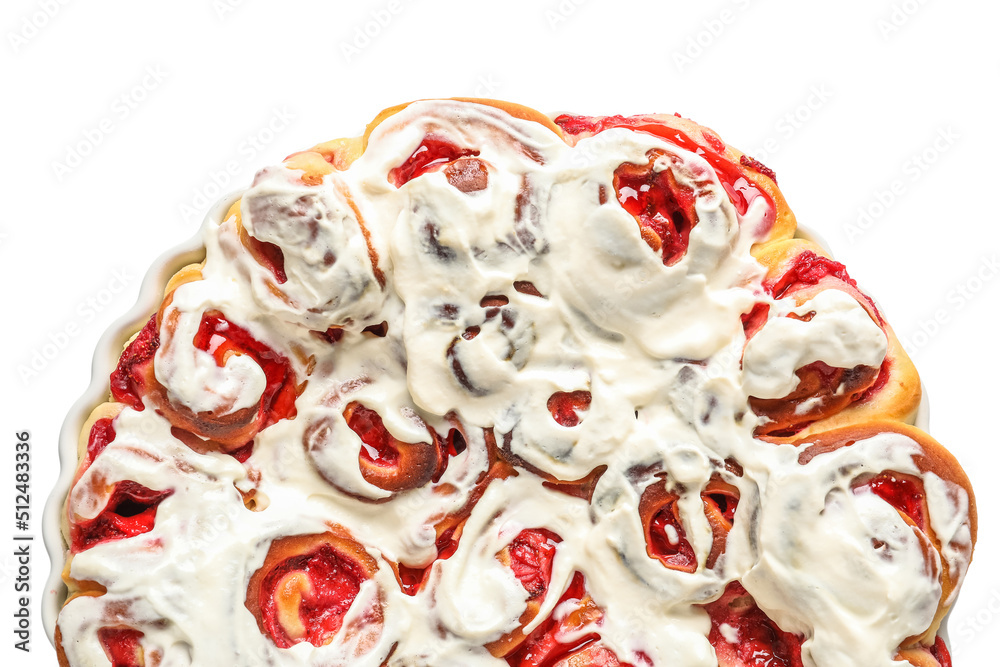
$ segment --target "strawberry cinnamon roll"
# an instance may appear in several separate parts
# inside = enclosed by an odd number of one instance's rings
[[[787,462],[773,471],[761,496],[761,518],[757,538],[762,554],[741,582],[781,630],[804,636],[802,654],[820,666],[848,658],[868,664],[886,664],[899,649],[933,645],[941,620],[954,601],[954,593],[968,567],[976,537],[976,508],[967,477],[947,450],[917,429],[892,422],[876,422],[810,436],[798,442],[798,450],[788,450]],[[855,636],[855,645],[844,645],[843,636]],[[848,616],[862,616],[864,623],[848,622]]]
[[[358,331],[372,324],[385,298],[386,275],[380,258],[388,252],[369,231],[365,213],[348,185],[323,161],[319,173],[301,157],[292,156],[284,165],[263,170],[257,174],[253,185],[231,209],[224,224],[224,246],[245,273],[256,299],[283,319],[320,332],[339,331],[348,328]]]
[[[272,542],[264,563],[251,577],[247,591],[246,606],[256,620],[261,632],[278,647],[287,649],[302,641],[318,647],[337,641],[350,646],[355,658],[367,652],[378,639],[383,619],[382,602],[373,578],[378,566],[362,545],[339,527],[334,527],[328,533],[281,538]]]
[[[182,439],[197,450],[233,452],[249,445],[261,429],[295,414],[295,399],[300,390],[290,359],[257,339],[245,328],[232,321],[221,311],[205,305],[202,281],[196,280],[179,285],[169,293],[162,307],[128,345],[111,377],[111,391],[114,398],[135,410],[143,410],[148,405],[168,419]]]
[[[843,265],[828,258],[822,250],[810,242],[796,239],[767,245],[758,250],[757,258],[767,269],[762,289],[775,300],[772,304],[759,303],[744,319],[748,340],[743,356],[744,383],[752,410],[762,418],[754,435],[781,438],[803,435],[876,417],[911,420],[920,399],[920,384],[910,360],[871,298],[861,292]]]
[[[740,216],[759,214],[759,221],[755,220],[757,240],[761,243],[792,237],[796,225],[795,218],[777,186],[775,173],[758,161],[723,142],[715,132],[679,115],[654,114],[634,116],[615,116],[593,117],[564,114],[555,118],[555,122],[562,130],[568,142],[575,145],[582,140],[618,128],[656,136],[675,146],[702,156],[709,163]],[[662,247],[664,264],[672,264],[687,245],[687,237],[698,220],[691,207],[691,190],[679,186],[669,170],[654,168],[652,160],[647,166],[623,166],[616,174],[615,188],[620,202],[636,217],[643,231],[643,238],[655,249]]]
[[[161,464],[134,441],[117,445],[116,440],[115,422],[123,406],[109,403],[99,406],[91,415],[80,438],[82,455],[70,493],[63,529],[68,540],[70,554],[77,554],[103,543],[137,537],[151,531],[155,525],[157,507],[173,493],[173,488],[154,489],[132,479],[123,479],[119,462],[127,457],[149,460],[152,469]],[[113,442],[115,451],[105,457],[105,452]],[[145,544],[144,548],[156,548],[155,540]]]

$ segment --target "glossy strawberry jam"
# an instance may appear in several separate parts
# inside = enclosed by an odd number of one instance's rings
[[[104,542],[128,538],[149,532],[154,526],[157,508],[160,503],[172,494],[173,490],[155,491],[133,481],[125,481],[117,483],[104,509],[94,518],[87,521],[71,523],[71,548],[74,553],[78,553]]]
[[[398,575],[403,592],[408,595],[415,595],[422,587],[426,581],[433,563],[424,567],[415,568],[399,564],[397,568]],[[449,528],[441,533],[436,541],[437,555],[436,560],[446,560],[454,554],[458,547],[458,540],[453,537],[457,528]]]
[[[219,366],[223,366],[229,354],[248,354],[265,373],[266,384],[259,403],[258,416],[261,429],[280,420],[294,417],[296,393],[294,374],[288,359],[252,337],[248,331],[230,322],[218,311],[206,311],[203,316],[193,342],[195,347],[212,354]]]
[[[622,116],[592,117],[561,115],[553,121],[567,134],[575,135],[584,133],[595,134],[616,127],[628,128],[660,137],[671,143],[701,156],[712,166],[731,201],[741,215],[745,215],[754,199],[762,198],[766,204],[764,230],[770,229],[776,218],[776,209],[773,199],[756,184],[747,178],[740,167],[724,156],[727,147],[711,133],[704,133],[701,141],[694,140],[682,131],[651,122],[640,116],[626,117]]]
[[[140,641],[145,633],[129,628],[101,628],[98,632],[98,638],[112,667],[145,667],[144,653]]]
[[[92,463],[116,437],[116,434],[113,423],[113,419],[107,418],[103,418],[95,421],[88,436],[87,453],[87,459],[88,463]]]
[[[549,397],[547,407],[554,420],[559,424],[566,427],[575,427],[581,422],[581,413],[588,411],[591,403],[592,397],[590,392],[581,390],[572,392],[558,392]]]
[[[937,660],[941,667],[952,667],[952,660],[947,646],[942,638],[939,636],[935,638],[935,643],[931,646],[930,651],[931,655]]]
[[[361,583],[368,578],[357,562],[339,553],[328,544],[323,544],[315,551],[287,559],[265,576],[260,589],[260,607],[265,629],[279,648],[288,648],[302,641],[307,641],[315,646],[323,646],[340,629],[345,615],[359,592]],[[279,600],[286,604],[297,603],[298,617],[305,634],[300,637],[292,637],[281,621],[281,611],[278,606]]]
[[[697,560],[694,550],[687,538],[683,527],[676,514],[676,500],[672,500],[658,511],[654,516],[648,530],[648,551],[650,555],[658,559],[669,568],[692,573],[697,567]]]
[[[269,242],[261,241],[252,236],[246,235],[244,242],[253,257],[273,274],[278,284],[283,284],[288,281],[284,266],[284,257],[281,248],[275,244]]]
[[[811,251],[806,251],[799,254],[777,279],[764,282],[764,288],[775,298],[782,298],[787,292],[796,290],[806,286],[814,285],[824,278],[832,276],[846,283],[856,289],[858,285],[848,274],[844,265],[831,259],[818,255]]]
[[[922,483],[914,478],[891,472],[884,472],[863,485],[903,514],[910,518],[916,526],[922,530],[926,530],[925,499]]]
[[[589,633],[571,643],[563,643],[558,640],[559,635],[568,631],[576,630],[590,624],[596,625],[601,616],[601,612],[587,595],[583,574],[576,572],[573,577],[570,584],[559,600],[556,608],[577,607],[559,622],[551,616],[537,627],[515,651],[505,657],[506,661],[513,667],[552,667],[567,655],[594,644],[600,637],[595,633]],[[605,665],[595,665],[592,667],[610,667],[619,663],[616,662]]]
[[[377,412],[359,404],[354,404],[347,421],[349,427],[360,437],[362,444],[360,455],[366,461],[380,466],[394,467],[399,465],[400,455],[398,448],[393,444],[396,440],[390,436]]]
[[[763,303],[755,303],[751,310],[741,316],[741,320],[745,334],[748,340],[754,334],[766,323],[770,309],[770,305]]]
[[[691,189],[678,183],[671,169],[658,170],[653,167],[656,156],[652,156],[647,165],[623,164],[615,170],[614,185],[619,203],[637,220],[643,233],[643,237],[654,250],[662,252],[663,263],[668,266],[673,265],[682,258],[688,247],[690,233],[699,220],[695,208],[695,195]]]
[[[761,161],[743,154],[740,158],[740,165],[754,170],[766,176],[776,183],[776,176],[775,171],[765,166]]]
[[[417,149],[400,165],[392,169],[389,173],[389,182],[398,188],[411,180],[424,174],[442,167],[461,158],[480,155],[478,150],[463,148],[444,138],[431,134],[424,137]]]
[[[803,639],[793,634],[782,631],[760,608],[739,582],[731,582],[720,599],[705,606],[711,621],[711,629],[708,639],[716,651],[720,664],[735,667],[802,667],[801,646]],[[727,625],[724,634],[722,625]]]
[[[145,409],[142,398],[146,393],[145,378],[142,372],[147,364],[151,362],[160,344],[157,317],[155,313],[122,354],[116,368],[110,376],[110,389],[114,399],[138,411]]]
[[[511,561],[509,566],[520,583],[528,593],[530,600],[543,596],[548,587],[551,578],[553,561],[560,538],[548,529],[527,529],[520,532],[510,544],[507,549]]]

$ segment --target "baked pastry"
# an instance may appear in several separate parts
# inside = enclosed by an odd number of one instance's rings
[[[359,138],[329,141],[263,170],[222,218],[205,222],[205,258],[170,279],[159,307],[127,344],[110,379],[110,402],[97,407],[85,426],[64,515],[67,596],[54,635],[63,666],[214,665],[530,666],[535,667],[951,665],[940,629],[969,565],[976,536],[976,508],[968,480],[951,453],[911,425],[921,393],[916,373],[875,304],[822,248],[796,237],[796,223],[768,168],[723,143],[714,132],[677,116],[547,117],[523,106],[486,100],[431,100],[384,110]]]

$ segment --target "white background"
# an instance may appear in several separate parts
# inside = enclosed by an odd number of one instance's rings
[[[821,232],[861,286],[876,296],[916,362],[932,398],[931,433],[956,453],[974,482],[982,512],[980,547],[950,625],[955,663],[960,666],[996,664],[994,638],[1000,630],[1000,525],[996,518],[1000,487],[992,478],[1000,453],[995,427],[1000,367],[996,352],[1000,227],[997,212],[997,88],[1000,54],[995,32],[1000,6],[987,1],[848,0],[809,4],[796,0],[715,0],[683,3],[591,0],[485,3],[408,0],[353,2],[234,0],[176,0],[155,6],[122,0],[5,0],[0,15],[0,150],[0,262],[3,278],[3,354],[0,371],[0,655],[8,666],[56,664],[37,612],[49,566],[38,541],[34,544],[31,653],[14,651],[13,467],[15,432],[30,429],[33,446],[33,533],[38,537],[41,509],[57,474],[56,442],[63,416],[89,383],[91,357],[98,337],[134,303],[142,276],[157,255],[194,234],[209,204],[219,193],[247,184],[257,169],[322,140],[355,134],[383,107],[424,96],[483,96],[513,100],[541,110],[604,113],[679,112],[717,130],[730,143],[756,155],[773,168],[798,220]]]

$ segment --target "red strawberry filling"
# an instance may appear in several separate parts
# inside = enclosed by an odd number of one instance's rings
[[[149,532],[154,526],[157,508],[160,503],[172,494],[173,490],[155,491],[133,481],[125,481],[117,483],[102,513],[92,519],[71,524],[71,546],[73,553],[79,553],[100,543],[132,537]]]
[[[142,397],[147,393],[145,369],[152,360],[160,343],[157,317],[155,313],[121,355],[117,366],[110,376],[110,389],[114,399],[141,412],[144,408]]]
[[[392,169],[389,173],[389,182],[398,188],[413,179],[464,157],[480,155],[478,150],[462,148],[443,138],[432,134],[424,137],[417,149],[400,165]]]
[[[801,652],[802,638],[782,630],[764,613],[739,582],[731,582],[720,599],[704,606],[711,620],[711,629],[708,639],[715,649],[720,667],[802,667]]]
[[[260,608],[264,626],[268,634],[279,648],[287,648],[306,640],[315,646],[324,646],[340,629],[347,612],[359,592],[361,583],[369,577],[357,562],[339,553],[330,545],[324,544],[313,552],[289,558],[273,569],[264,577],[260,590]]]
[[[287,277],[284,267],[284,257],[281,248],[276,244],[259,240],[246,233],[244,241],[249,251],[256,261],[269,270],[275,277],[278,284],[283,284],[287,281]]]
[[[657,558],[668,568],[688,572],[694,572],[697,567],[697,560],[694,550],[687,539],[686,534],[677,514],[676,500],[672,500],[658,511],[654,516],[647,530],[647,551],[652,557]]]
[[[137,630],[126,628],[101,628],[98,632],[98,637],[107,657],[111,662],[112,667],[144,667],[145,663],[143,650],[139,640],[145,635]]]
[[[952,667],[952,660],[948,649],[943,639],[939,636],[935,638],[934,645],[930,647],[930,654],[939,662],[941,667]]]
[[[506,548],[510,558],[509,566],[520,583],[528,593],[531,600],[543,597],[551,579],[553,561],[556,553],[557,544],[562,541],[555,533],[546,529],[528,529],[520,532]]]
[[[763,228],[770,229],[776,218],[776,207],[771,197],[745,176],[741,168],[724,156],[726,146],[712,134],[703,133],[703,141],[695,141],[682,132],[651,121],[640,116],[626,117],[621,116],[593,117],[563,115],[556,118],[555,122],[566,134],[575,135],[583,133],[595,134],[611,128],[622,127],[658,136],[677,146],[697,154],[706,159],[716,172],[722,185],[738,212],[742,215],[747,212],[751,203],[760,196],[767,203]]]
[[[926,515],[925,511],[926,503],[922,482],[916,478],[892,472],[883,472],[856,488],[868,488],[875,494],[884,500],[901,513],[911,519],[916,527],[926,532]]]
[[[781,276],[765,282],[764,287],[774,298],[782,298],[788,291],[814,285],[827,276],[832,276],[856,289],[858,285],[848,274],[844,265],[831,259],[820,256],[811,251],[805,251],[796,256],[790,266],[786,267]]]
[[[626,663],[622,663],[612,651],[600,643],[599,628],[603,613],[587,593],[584,576],[577,571],[573,577],[569,586],[560,598],[556,608],[565,611],[568,606],[572,610],[559,616],[559,620],[551,616],[542,623],[511,653],[504,658],[513,667],[629,667]],[[572,635],[575,639],[566,641]]]
[[[582,421],[581,413],[588,412],[592,398],[590,391],[575,391],[573,392],[558,392],[549,397],[547,407],[554,420],[559,424],[566,427],[575,427]]]
[[[620,205],[638,221],[644,240],[656,251],[662,251],[663,263],[668,266],[673,265],[682,258],[687,249],[691,231],[698,221],[694,191],[678,183],[671,169],[657,171],[654,167],[657,155],[651,155],[647,165],[623,164],[615,172],[614,185]]]
[[[343,413],[348,425],[361,439],[361,449],[359,455],[359,464],[362,475],[369,483],[386,490],[399,491],[422,486],[444,471],[448,455],[448,446],[431,428],[426,429],[432,441],[410,443],[401,441],[392,436],[385,427],[381,416],[375,411],[357,402],[351,402]],[[448,438],[449,443],[456,444],[455,438]]]
[[[87,453],[87,458],[88,464],[93,462],[115,438],[116,434],[113,424],[113,419],[107,418],[103,418],[95,421],[88,436]]]
[[[362,442],[362,448],[359,456],[364,460],[379,466],[388,467],[395,467],[399,465],[400,454],[399,449],[396,445],[399,441],[392,437],[385,428],[381,418],[375,411],[359,404],[354,406],[347,421],[349,426],[360,438]]]
[[[417,568],[399,564],[397,568],[398,576],[402,590],[406,594],[412,596],[418,592],[426,581],[433,563],[429,565]],[[436,541],[437,555],[435,560],[446,560],[454,554],[458,547],[458,540],[453,537],[457,528],[453,527],[443,531]]]

